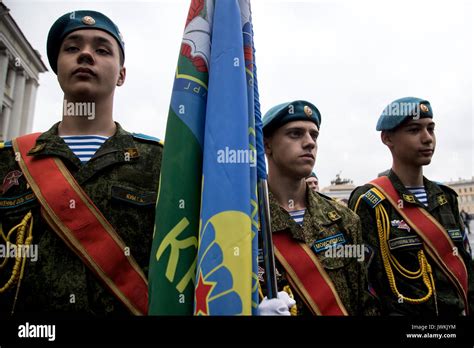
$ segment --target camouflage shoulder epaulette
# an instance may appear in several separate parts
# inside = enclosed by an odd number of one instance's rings
[[[140,133],[132,133],[132,136],[136,139],[143,140],[160,144],[162,146],[164,146],[164,141],[158,138]]]

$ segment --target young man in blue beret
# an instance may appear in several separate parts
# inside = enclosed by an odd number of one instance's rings
[[[259,306],[259,314],[270,315],[306,315],[373,315],[378,313],[374,299],[369,295],[364,258],[364,250],[361,236],[360,221],[356,214],[329,198],[310,189],[305,180],[310,175],[315,163],[317,152],[317,140],[320,132],[321,116],[317,108],[307,101],[298,100],[275,106],[267,112],[263,119],[263,126],[265,149],[268,162],[268,178],[272,235],[277,263],[276,270],[279,293],[278,299],[264,299]],[[293,293],[295,300],[291,300],[287,293]]]
[[[470,313],[474,310],[474,295],[473,263],[463,244],[463,230],[459,215],[456,192],[446,186],[433,182],[423,176],[423,167],[430,163],[436,147],[435,124],[433,120],[433,111],[429,101],[418,98],[409,97],[396,100],[387,106],[378,120],[376,129],[381,132],[381,140],[389,148],[393,159],[392,168],[369,183],[354,190],[348,205],[361,217],[363,237],[367,242],[373,255],[369,268],[369,282],[382,303],[382,315],[436,316],[441,315],[462,315]]]
[[[62,120],[45,133],[26,135],[0,145],[0,179],[4,181],[0,191],[0,225],[4,237],[0,242],[1,251],[8,245],[8,253],[2,253],[3,270],[0,274],[0,312],[12,313],[33,312],[72,313],[99,315],[117,315],[129,313],[143,315],[147,313],[147,291],[146,276],[154,224],[154,210],[159,179],[162,145],[156,138],[126,132],[113,118],[113,101],[116,87],[124,84],[126,75],[124,42],[117,26],[104,14],[93,11],[75,11],[62,16],[51,27],[47,42],[48,59],[64,94]]]

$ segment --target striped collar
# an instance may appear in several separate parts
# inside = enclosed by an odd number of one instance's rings
[[[73,153],[78,157],[83,164],[89,161],[109,137],[105,136],[95,135],[76,135],[72,136],[60,136],[68,146]]]

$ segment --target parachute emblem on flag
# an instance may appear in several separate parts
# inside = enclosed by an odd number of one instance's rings
[[[249,250],[242,250],[229,244],[226,239],[223,231],[230,234],[239,234],[242,239],[249,238],[241,227],[243,225],[250,225],[250,219],[247,215],[238,211],[225,211],[215,215],[209,219],[202,231],[201,240],[201,247],[204,251],[201,261],[197,267],[200,271],[196,288],[195,303],[195,314],[234,315],[242,314],[244,302],[239,293],[246,293],[241,290],[242,284],[246,283],[244,279],[239,279],[242,273],[238,271],[242,258],[248,257]],[[219,308],[226,308],[226,313],[219,313]],[[226,253],[222,250],[230,250],[231,252]],[[208,308],[206,305],[207,300]]]

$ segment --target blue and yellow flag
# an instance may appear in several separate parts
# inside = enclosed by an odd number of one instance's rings
[[[150,263],[149,282],[150,314],[247,315],[255,313],[258,301],[257,258],[258,207],[256,200],[257,162],[256,152],[259,129],[255,129],[255,118],[258,113],[258,94],[254,80],[255,67],[250,5],[250,0],[192,0],[184,34],[169,113],[156,218],[156,225]]]
[[[252,243],[256,248],[256,238],[258,229],[258,205],[256,201],[256,167],[255,128],[253,90],[253,60],[252,33],[249,1],[225,0],[216,0],[215,5],[212,39],[208,97],[204,136],[203,178],[198,260],[196,273],[195,308],[195,315],[232,315],[236,314],[251,315],[256,303],[257,285],[255,270],[257,258]]]
[[[214,4],[213,0],[193,0],[189,9],[178,59],[165,136],[166,141],[162,161],[158,199],[156,208],[154,236],[150,258],[149,275],[149,315],[192,315],[194,306],[194,285],[196,269],[201,196],[203,141],[204,124],[206,113],[212,26]]]

